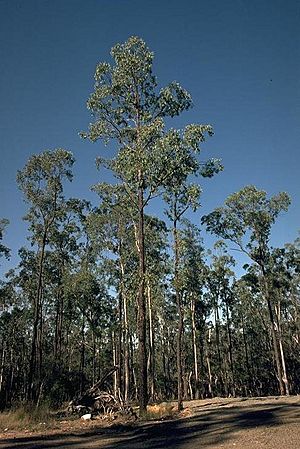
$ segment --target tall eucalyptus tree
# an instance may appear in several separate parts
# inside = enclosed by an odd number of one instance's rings
[[[24,219],[29,222],[30,237],[31,243],[37,247],[37,254],[38,264],[36,286],[36,291],[33,303],[33,326],[31,352],[28,379],[28,399],[36,401],[40,385],[40,375],[42,360],[41,342],[42,320],[43,275],[45,259],[45,253],[52,227],[59,218],[61,213],[60,205],[64,202],[63,191],[63,179],[72,180],[71,168],[74,162],[74,159],[71,153],[63,149],[57,149],[54,151],[47,151],[30,157],[24,168],[18,172],[17,177],[18,186],[23,193],[25,198],[25,202],[29,205],[29,209]]]
[[[229,196],[226,200],[224,206],[216,209],[208,215],[202,218],[202,222],[207,225],[207,230],[225,239],[227,239],[235,243],[240,251],[248,255],[251,260],[258,266],[261,274],[262,289],[268,309],[275,361],[277,370],[277,376],[281,395],[288,394],[288,381],[284,373],[285,371],[281,361],[280,352],[280,337],[276,320],[270,282],[271,270],[271,266],[270,247],[269,243],[271,228],[280,213],[287,210],[290,203],[290,199],[286,192],[282,192],[268,199],[265,191],[260,191],[254,186],[250,186],[245,187],[240,191]]]
[[[145,413],[147,402],[147,365],[145,280],[146,269],[145,246],[145,225],[144,221],[145,209],[151,199],[159,193],[161,188],[171,183],[182,162],[182,157],[189,159],[191,164],[195,164],[195,160],[189,157],[191,153],[198,150],[199,143],[204,140],[204,133],[213,134],[210,125],[188,125],[183,132],[172,129],[166,130],[165,118],[178,115],[192,106],[191,96],[175,81],[158,91],[156,78],[152,72],[153,54],[147,47],[143,40],[137,37],[131,37],[123,44],[116,44],[111,51],[113,63],[99,63],[96,68],[95,77],[95,88],[88,101],[87,105],[94,118],[87,132],[81,133],[82,138],[88,138],[94,142],[101,138],[106,144],[113,139],[117,144],[118,151],[115,157],[108,161],[103,160],[104,164],[111,169],[118,180],[123,184],[130,199],[134,213],[137,232],[136,239],[139,257],[139,284],[137,298],[138,309],[139,379],[139,404],[141,413]]]

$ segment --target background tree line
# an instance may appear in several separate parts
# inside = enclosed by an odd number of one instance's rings
[[[272,226],[280,213],[288,209],[290,199],[284,192],[270,198],[254,186],[248,186],[228,197],[224,204],[194,224],[185,218],[188,211],[197,211],[200,206],[201,189],[198,178],[215,176],[223,168],[219,159],[202,160],[202,145],[214,132],[209,124],[189,124],[182,131],[170,127],[171,119],[192,107],[192,98],[176,81],[159,90],[152,69],[153,55],[140,38],[133,37],[123,44],[118,44],[111,50],[112,63],[99,63],[96,68],[94,90],[87,103],[93,120],[82,137],[95,142],[102,139],[106,145],[112,142],[116,155],[111,159],[98,158],[98,166],[110,169],[115,177],[115,183],[100,183],[92,187],[98,197],[98,204],[94,205],[85,200],[64,197],[64,184],[72,179],[73,154],[61,148],[33,155],[17,176],[17,182],[28,208],[24,218],[28,224],[30,246],[19,249],[19,264],[4,276],[0,288],[1,307],[0,322],[0,398],[2,408],[23,400],[38,403],[47,398],[54,407],[82,392],[112,366],[118,366],[110,387],[118,398],[137,401],[143,414],[149,401],[177,398],[180,410],[183,399],[218,396],[285,394],[298,394],[300,361],[299,346],[299,283],[300,255],[299,238],[281,248],[272,248],[269,244]],[[227,246],[227,240],[249,258],[242,277],[237,278],[234,271],[235,261]],[[213,249],[205,248],[201,235],[201,226],[218,237]],[[149,215],[147,207],[158,196],[163,213],[156,216]],[[0,221],[0,254],[7,258],[10,252],[2,242],[7,220]]]

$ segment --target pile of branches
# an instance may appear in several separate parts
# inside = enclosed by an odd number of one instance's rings
[[[70,413],[78,414],[80,416],[87,414],[93,416],[100,415],[112,417],[121,416],[136,417],[132,407],[124,402],[120,393],[117,397],[110,392],[105,391],[102,389],[106,380],[119,368],[117,366],[106,372],[106,374],[101,379],[81,395],[78,395],[69,403],[67,411]]]

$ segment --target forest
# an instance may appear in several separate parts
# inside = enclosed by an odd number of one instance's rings
[[[52,407],[59,407],[92,386],[109,370],[116,367],[109,381],[111,393],[129,403],[137,403],[142,414],[150,402],[177,400],[180,411],[184,400],[221,396],[226,397],[300,394],[300,237],[280,248],[271,246],[272,226],[281,214],[288,211],[291,197],[284,191],[272,196],[253,185],[241,186],[240,190],[231,194],[220,207],[201,217],[201,178],[214,178],[224,168],[220,159],[205,158],[205,141],[213,138],[213,128],[208,124],[189,124],[183,129],[172,128],[172,119],[193,107],[191,95],[175,81],[161,88],[152,70],[153,54],[142,39],[132,36],[124,43],[115,45],[111,51],[111,61],[97,64],[94,78],[94,89],[87,102],[92,121],[79,136],[99,146],[98,168],[109,170],[113,177],[113,183],[101,182],[91,187],[97,199],[94,204],[84,199],[66,197],[64,190],[73,177],[72,170],[75,160],[71,152],[61,147],[34,154],[17,174],[17,185],[28,209],[24,219],[28,226],[29,243],[19,249],[17,266],[9,270],[0,282],[0,404],[2,410],[21,403],[47,403]],[[9,217],[0,219],[0,256],[10,258],[10,250],[5,243],[5,232],[9,224]],[[204,247],[203,232],[208,232],[216,238],[213,248]],[[236,259],[242,254],[246,261],[242,275],[237,276]],[[158,214],[149,214],[150,205],[155,203]],[[113,157],[105,158],[113,150]]]

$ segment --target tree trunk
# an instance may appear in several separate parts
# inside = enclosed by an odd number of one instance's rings
[[[36,401],[36,389],[33,384],[35,379],[37,384],[41,380],[36,377],[37,368],[38,342],[39,327],[41,326],[41,321],[40,323],[42,313],[41,309],[42,287],[43,273],[45,253],[46,242],[47,236],[47,230],[45,229],[42,240],[40,252],[40,258],[38,276],[37,290],[34,302],[34,312],[33,333],[31,347],[31,354],[30,358],[28,379],[27,386],[27,399],[30,401]]]
[[[206,355],[206,360],[208,372],[208,389],[210,397],[213,397],[212,382],[211,364],[210,363],[209,348],[211,341],[211,329],[209,329],[208,332],[208,337]]]
[[[139,223],[138,221],[138,237],[139,259],[139,280],[138,303],[137,330],[138,340],[138,380],[139,402],[140,415],[145,414],[147,407],[148,400],[147,383],[147,361],[146,338],[146,315],[145,292],[145,275],[146,267],[145,263],[144,226],[144,204],[142,179],[142,174],[140,169],[139,174],[139,179],[140,185],[138,193]]]
[[[172,340],[170,338],[170,329],[168,326],[167,331],[167,365],[166,363],[167,369],[167,378],[168,390],[169,394],[173,395],[173,390],[171,387],[172,383],[171,376],[171,342]]]
[[[5,354],[6,356],[5,345],[6,345],[5,341],[2,341],[1,362],[0,360],[0,362],[1,366],[0,369],[0,394],[1,394],[3,386],[4,371],[5,365]]]
[[[138,387],[138,383],[136,373],[136,363],[134,347],[133,342],[133,337],[130,333],[129,336],[130,359],[132,360],[132,371],[131,369],[133,387],[134,389],[134,396],[135,400],[138,400],[138,393],[139,395]]]
[[[93,356],[92,361],[92,374],[93,384],[97,383],[96,382],[96,367],[97,363],[96,356],[96,337],[94,329],[92,329],[92,352]]]
[[[232,336],[231,331],[230,320],[229,311],[228,298],[226,293],[225,291],[224,300],[225,298],[226,314],[226,321],[227,333],[228,341],[229,359],[231,375],[231,389],[233,397],[235,397],[235,383],[234,372],[233,353]]]
[[[182,349],[183,327],[183,315],[179,285],[178,271],[179,269],[179,244],[178,239],[177,220],[175,219],[173,222],[173,229],[174,251],[174,281],[176,301],[178,318],[177,346],[177,361],[178,395],[178,411],[181,411],[183,408],[183,377],[182,354]],[[176,209],[174,215],[176,217]]]
[[[224,384],[223,373],[221,357],[220,339],[219,322],[220,322],[219,315],[219,311],[218,304],[216,303],[214,308],[215,322],[215,332],[217,348],[218,364],[219,369],[220,385],[220,389],[219,393],[220,395],[224,394]]]
[[[116,346],[117,346],[116,340],[116,336],[114,331],[112,331],[112,348],[113,362],[113,366],[117,366],[117,350]],[[117,397],[118,397],[118,379],[117,370],[115,370],[113,374],[113,384],[114,396]]]
[[[282,339],[280,337],[279,341],[279,345],[281,357],[283,373],[283,380],[285,387],[285,394],[289,396],[290,394],[289,382],[287,377],[287,373],[285,359],[283,347],[282,343]]]
[[[285,357],[282,342],[281,320],[281,308],[280,299],[278,302],[277,312],[278,340],[280,353],[282,366],[282,371],[283,375],[282,379],[284,383],[285,387],[285,394],[288,395],[290,394],[289,382],[287,376],[287,372],[286,368]]]
[[[54,352],[54,362],[56,366],[59,366],[61,361],[62,347],[62,340],[63,318],[63,311],[64,305],[63,296],[60,288],[57,295],[56,313],[55,326],[55,331]]]
[[[149,375],[150,393],[150,397],[152,401],[154,401],[155,391],[155,365],[154,367],[155,362],[154,349],[153,326],[152,309],[152,305],[151,290],[149,282],[148,283],[147,288],[148,306],[149,328]]]
[[[123,300],[124,320],[124,398],[125,402],[127,402],[129,397],[130,379],[130,375],[129,354],[129,346],[128,325],[127,304],[126,296],[124,294],[123,296]]]
[[[247,381],[248,391],[245,393],[248,395],[250,390],[250,394],[252,394],[252,389],[253,381],[250,368],[248,350],[248,346],[247,339],[245,331],[245,325],[243,313],[242,313],[241,317],[242,325],[242,329],[243,341],[244,345],[245,357],[247,373]]]
[[[275,360],[277,373],[277,379],[278,379],[280,395],[286,395],[285,386],[283,380],[283,376],[281,362],[279,353],[277,333],[276,330],[276,324],[273,311],[271,302],[270,297],[268,281],[264,266],[261,266],[261,269],[263,278],[265,294],[269,314],[271,329],[272,340]]]
[[[84,381],[85,380],[84,378],[85,358],[85,321],[84,317],[82,317],[82,321],[81,338],[82,339],[81,344],[80,364],[80,394],[82,395],[85,388]]]
[[[193,353],[194,367],[195,387],[195,399],[199,399],[199,385],[198,364],[197,351],[196,338],[196,334],[195,313],[195,299],[196,298],[192,297],[191,302],[191,311],[192,331],[192,337]]]
[[[117,380],[117,391],[120,392],[121,390],[121,386],[122,358],[122,334],[123,312],[123,307],[122,294],[119,295],[118,314],[118,330],[116,338],[116,362],[114,366],[118,365],[118,368],[116,372]]]
[[[128,324],[128,318],[127,301],[125,289],[124,285],[125,273],[125,268],[123,259],[122,248],[122,238],[120,238],[119,243],[119,256],[120,278],[120,297],[119,299],[122,304],[120,307],[123,312],[120,316],[120,318],[122,321],[123,343],[123,350],[124,358],[123,371],[124,375],[123,384],[124,388],[123,391],[123,395],[125,403],[128,401],[129,393],[130,374],[129,357],[129,342],[128,331],[129,333]],[[119,371],[121,374],[121,365]]]

